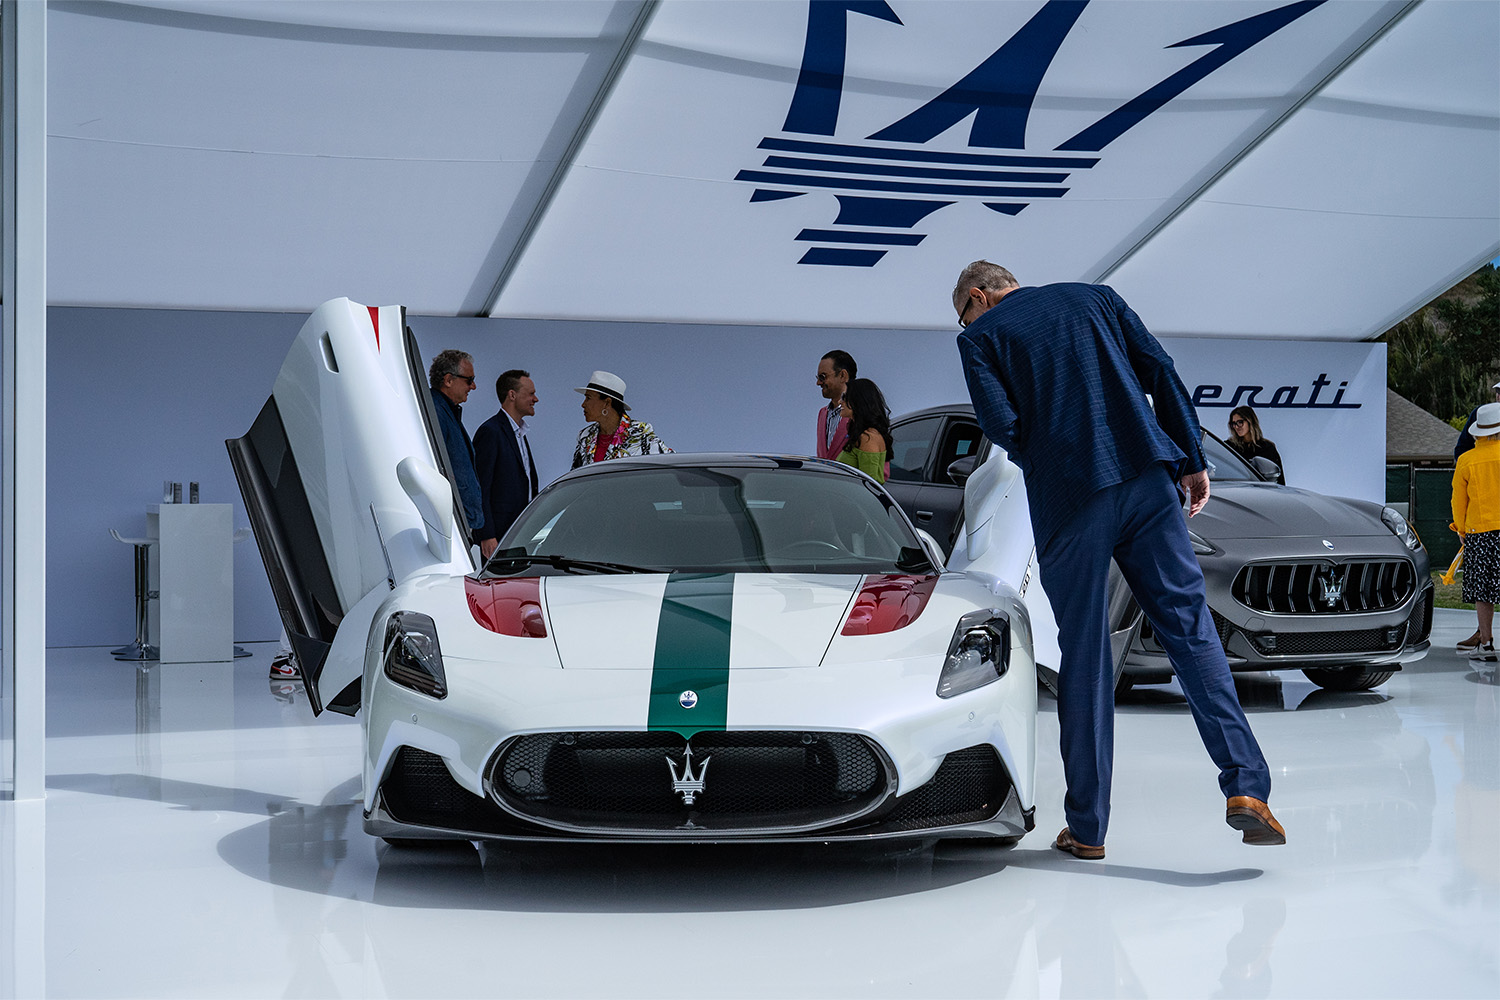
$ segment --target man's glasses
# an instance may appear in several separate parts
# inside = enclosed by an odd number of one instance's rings
[[[476,380],[474,376],[466,376],[456,372],[449,372],[448,375],[463,381],[467,382],[471,389],[477,386]]]
[[[971,296],[966,302],[958,317],[958,324],[961,330],[966,329],[969,323],[965,318],[972,307],[974,301]],[[975,286],[982,290],[986,290],[986,286]]]

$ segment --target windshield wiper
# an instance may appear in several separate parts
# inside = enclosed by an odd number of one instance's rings
[[[658,568],[640,567],[622,563],[574,558],[553,554],[531,554],[507,551],[494,553],[484,567],[485,573],[497,573],[497,567],[509,565],[546,565],[567,572],[586,572],[620,574],[643,573],[660,573],[665,571]]]

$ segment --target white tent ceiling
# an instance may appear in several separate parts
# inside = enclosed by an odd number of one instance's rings
[[[947,293],[960,266],[981,255],[1008,264],[1023,281],[1109,280],[1164,334],[1363,340],[1500,252],[1500,4],[1487,0],[1115,2],[889,0],[588,2],[317,2],[311,0],[103,3],[53,1],[49,30],[49,293],[53,304],[302,311],[332,296],[405,304],[419,314],[951,329]]]

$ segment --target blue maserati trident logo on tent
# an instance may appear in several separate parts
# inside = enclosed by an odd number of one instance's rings
[[[690,806],[694,804],[696,796],[703,793],[707,767],[711,761],[711,756],[704,759],[696,775],[693,774],[691,757],[692,752],[690,744],[686,749],[682,775],[679,777],[676,764],[670,757],[666,758],[672,778],[672,791],[682,795],[684,804]]]
[[[799,264],[873,267],[891,248],[918,245],[926,238],[914,228],[932,213],[959,202],[976,202],[1001,215],[1014,216],[1032,204],[1064,197],[1071,175],[1097,166],[1100,152],[1127,131],[1234,58],[1326,1],[1300,0],[1177,42],[1170,47],[1210,47],[1202,56],[1050,150],[1037,154],[1026,149],[1026,125],[1043,78],[1088,0],[1051,0],[985,60],[936,98],[859,142],[829,141],[835,136],[843,90],[849,14],[870,17],[899,26],[904,24],[887,0],[811,0],[800,74],[781,133],[763,138],[758,147],[769,153],[757,167],[739,171],[735,179],[753,184],[752,203],[787,199],[818,191],[835,195],[839,212],[827,228],[804,228],[794,239],[810,244]],[[972,114],[973,120],[965,151],[931,147],[932,141]]]

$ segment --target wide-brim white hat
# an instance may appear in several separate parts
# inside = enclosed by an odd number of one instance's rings
[[[1500,434],[1500,403],[1490,403],[1480,406],[1477,412],[1475,422],[1467,429],[1470,435],[1476,437]]]
[[[614,399],[620,403],[627,412],[631,408],[624,401],[626,386],[624,381],[612,373],[596,369],[591,375],[588,384],[583,387],[576,387],[575,391],[581,394],[591,391]]]

